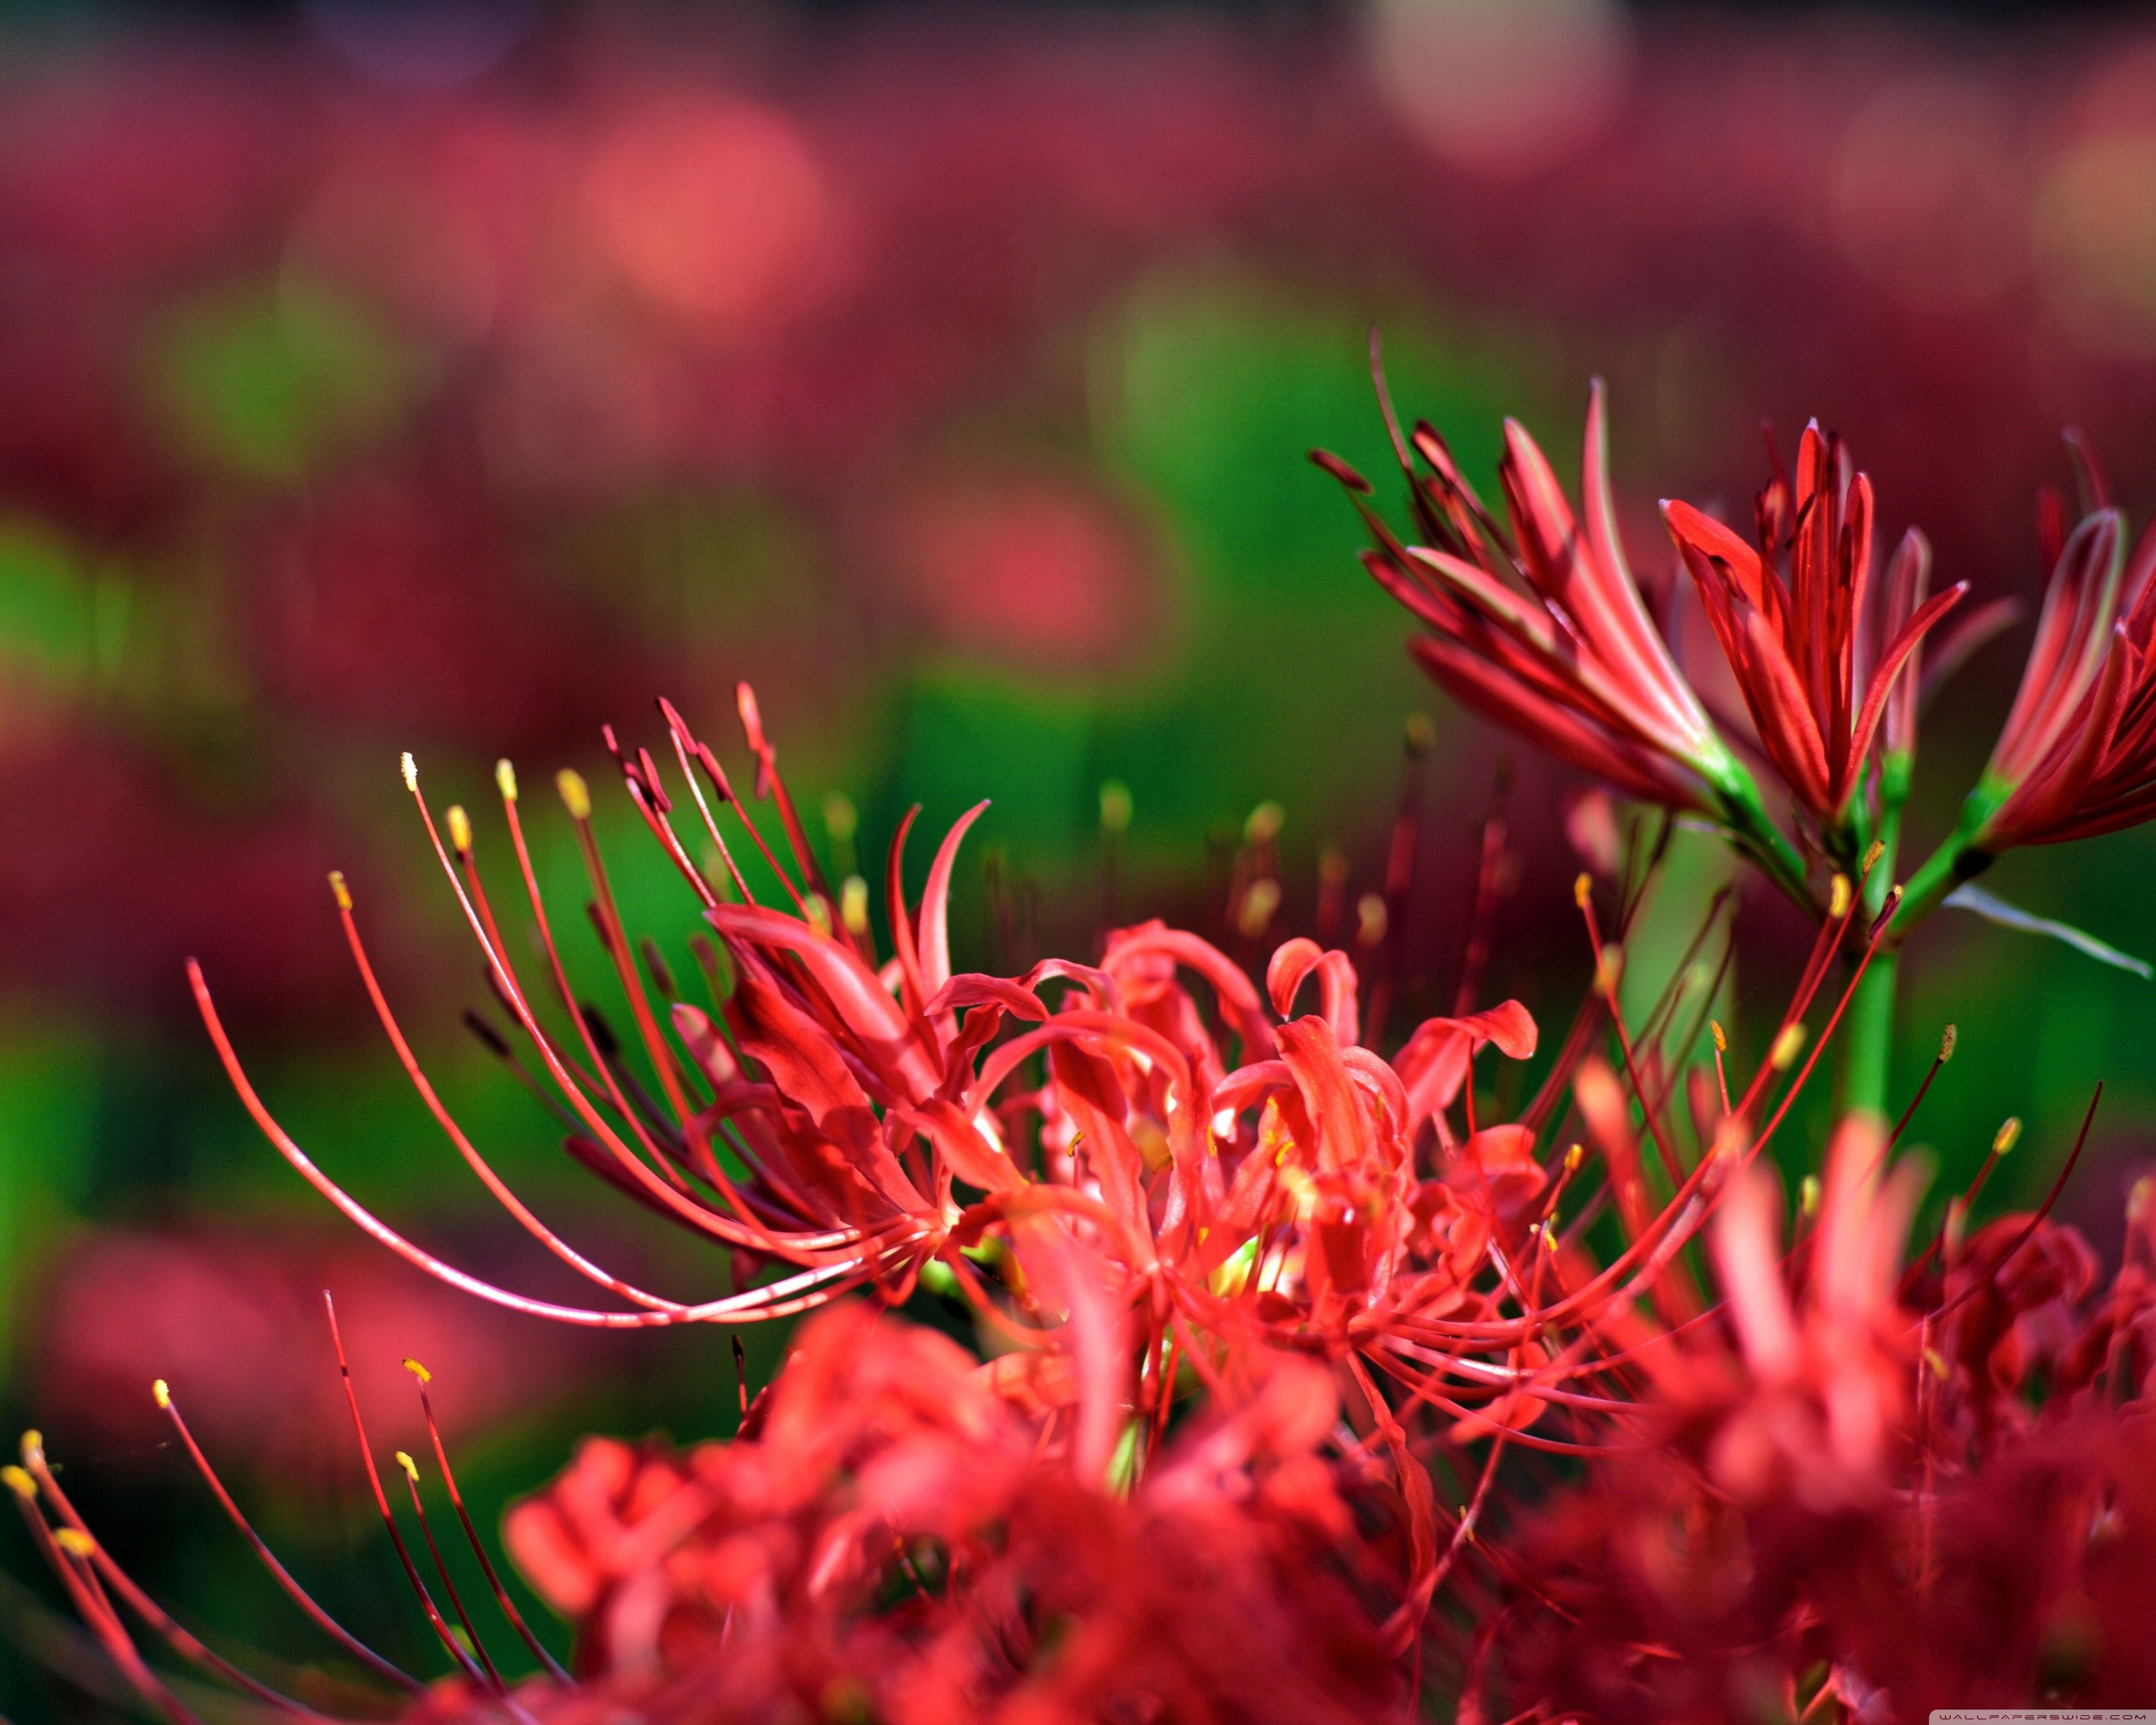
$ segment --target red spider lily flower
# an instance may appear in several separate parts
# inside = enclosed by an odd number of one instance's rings
[[[1721,1428],[1708,1460],[1715,1478],[1728,1491],[1748,1500],[1792,1489],[1806,1505],[1822,1510],[1871,1497],[1881,1488],[1889,1439],[1907,1417],[1913,1337],[1895,1296],[1904,1237],[1922,1183],[1917,1166],[1903,1161],[1881,1181],[1885,1128],[1868,1116],[1853,1116],[1840,1126],[1830,1151],[1825,1188],[1811,1245],[1808,1296],[1800,1311],[1789,1299],[1779,1265],[1779,1183],[1756,1168],[1734,1182],[1717,1214],[1712,1243],[1743,1358],[1758,1390]]]
[[[851,1307],[816,1318],[741,1440],[677,1456],[593,1443],[555,1486],[511,1513],[509,1543],[535,1586],[578,1625],[579,1661],[618,1705],[641,1697],[667,1717],[665,1696],[693,1680],[701,1717],[762,1718],[850,1692],[870,1717],[924,1720],[1101,1718],[1148,1692],[1168,1702],[1168,1717],[1248,1717],[1268,1684],[1291,1717],[1348,1720],[1394,1687],[1361,1614],[1324,1555],[1352,1526],[1329,1471],[1314,1459],[1336,1413],[1322,1370],[1287,1357],[1261,1363],[1235,1410],[1182,1441],[1125,1503],[1081,1491],[1040,1461],[1031,1426],[995,1393],[992,1375],[948,1339]]]
[[[1830,832],[1845,820],[1861,787],[1891,700],[1926,634],[1964,595],[1966,583],[1918,603],[1928,570],[1929,548],[1913,528],[1905,536],[1886,574],[1886,639],[1873,650],[1873,503],[1870,480],[1855,470],[1845,445],[1813,424],[1800,440],[1794,482],[1779,475],[1757,500],[1757,547],[1686,503],[1665,503],[1666,520],[1743,697],[1758,742],[1800,808]],[[1897,732],[1905,734],[1912,715],[1906,701],[1897,716]],[[1778,562],[1786,552],[1787,579]]]
[[[1372,489],[1359,475],[1329,454],[1314,457],[1348,487],[1376,539],[1363,559],[1376,579],[1430,629],[1410,644],[1418,661],[1458,700],[1636,796],[1681,808],[1708,808],[1709,793],[1733,764],[1651,622],[1620,543],[1609,486],[1604,392],[1598,380],[1590,395],[1584,461],[1584,524],[1577,518],[1538,446],[1518,423],[1507,420],[1500,475],[1512,535],[1490,517],[1434,428],[1420,424],[1399,452],[1425,545],[1404,545],[1362,501]],[[1430,471],[1416,470],[1409,449]]]
[[[2013,846],[2093,836],[2138,824],[2156,813],[2156,674],[2150,660],[2156,645],[2156,540],[2145,535],[2129,561],[2125,556],[2125,524],[2118,511],[2103,508],[2086,517],[2065,545],[2056,562],[2017,696],[1967,814],[1980,817],[1968,848],[1988,855]]]
[[[711,961],[720,1018],[679,999],[670,973],[647,951],[642,975],[599,858],[584,781],[566,772],[558,783],[593,883],[596,927],[622,986],[649,1078],[639,1077],[601,1014],[580,1003],[566,1032],[542,1019],[547,997],[572,999],[524,839],[516,778],[505,762],[497,773],[508,831],[543,960],[536,987],[515,961],[475,863],[473,825],[461,808],[448,810],[444,845],[407,756],[404,778],[519,1041],[475,1019],[473,1027],[568,1126],[567,1153],[634,1199],[731,1251],[742,1266],[777,1265],[792,1273],[722,1297],[685,1302],[647,1291],[593,1263],[521,1204],[439,1101],[376,983],[342,876],[331,880],[348,944],[382,1026],[426,1106],[459,1154],[514,1218],[573,1271],[624,1303],[626,1311],[531,1301],[465,1274],[405,1239],[357,1204],[284,1132],[247,1081],[198,968],[192,973],[199,1007],[244,1103],[285,1157],[353,1221],[429,1274],[514,1309],[593,1327],[644,1327],[690,1322],[749,1322],[788,1316],[870,1281],[906,1286],[956,1221],[952,1181],[994,1190],[1020,1181],[1007,1155],[958,1105],[973,1052],[951,1015],[925,1009],[950,974],[944,907],[958,845],[978,809],[957,823],[938,850],[916,919],[898,889],[901,829],[891,870],[898,954],[881,973],[866,960],[851,930],[831,927],[829,899],[745,685],[739,704],[762,794],[773,795],[802,879],[798,886],[769,850],[714,755],[665,707],[673,745],[712,845],[744,897],[747,891],[696,775],[700,770],[786,884],[796,911],[726,901],[691,863],[670,819],[674,808],[649,752],[616,755],[633,801],[690,887],[731,961],[731,990]]]
[[[1511,535],[1484,508],[1439,434],[1425,422],[1395,444],[1424,545],[1404,544],[1365,501],[1370,485],[1335,456],[1312,457],[1348,488],[1374,539],[1363,560],[1375,578],[1429,628],[1409,645],[1424,668],[1458,701],[1629,794],[1672,808],[1708,812],[1726,821],[1787,888],[1802,895],[1802,865],[1765,818],[1752,776],[1721,739],[1654,624],[1620,542],[1609,478],[1604,393],[1599,379],[1591,389],[1583,461],[1583,511],[1576,516],[1540,449],[1518,423],[1507,420],[1500,473]]]
[[[2123,1505],[2143,1540],[2117,1406],[2147,1398],[2156,1254],[2137,1237],[2108,1297],[2092,1311],[2087,1255],[2039,1212],[1901,1262],[1919,1178],[1868,1115],[1835,1130],[1815,1219],[1784,1250],[1779,1194],[1763,1161],[1887,940],[1894,904],[1863,919],[1845,884],[1751,1080],[1693,1068],[1674,992],[1631,1021],[1587,890],[1578,898],[1598,980],[1536,1097],[1513,1118],[1479,1117],[1473,1060],[1533,1054],[1537,1027],[1517,1002],[1424,1024],[1391,1061],[1367,1045],[1355,960],[1302,939],[1277,947],[1260,984],[1205,940],[1155,922],[1113,932],[1096,963],[1047,959],[1020,978],[952,973],[944,906],[963,820],[941,846],[917,915],[892,880],[891,959],[830,902],[749,696],[743,729],[793,856],[787,909],[724,898],[690,862],[652,756],[615,748],[627,793],[713,931],[708,1010],[683,1001],[664,962],[631,946],[608,886],[582,780],[560,782],[593,882],[594,922],[636,1029],[628,1047],[571,996],[530,871],[513,775],[502,773],[505,815],[538,942],[537,986],[513,963],[461,809],[427,825],[516,1029],[491,1045],[562,1111],[572,1153],[629,1195],[696,1230],[737,1266],[732,1292],[693,1304],[648,1291],[594,1265],[522,1204],[440,1105],[377,987],[341,880],[338,912],[386,1034],[453,1146],[517,1220],[623,1310],[531,1301],[441,1264],[362,1209],[275,1127],[203,1005],[241,1094],[287,1158],[364,1229],[430,1272],[516,1309],[594,1327],[780,1317],[858,1291],[957,1301],[997,1358],[845,1304],[813,1320],[731,1444],[675,1453],[597,1441],[511,1527],[517,1561],[579,1630],[578,1672],[514,1686],[492,1659],[435,1548],[415,1461],[398,1456],[439,1599],[390,1512],[347,1366],[342,1382],[378,1511],[451,1671],[406,1717],[583,1721],[627,1710],[664,1725],[836,1713],[910,1721],[1345,1719],[1399,1710],[1433,1683],[1471,1717],[1593,1706],[1609,1717],[1722,1718],[1741,1681],[1795,1713],[1827,1695],[1856,1717],[1916,1681],[1863,1618],[1866,1594],[1919,1592],[1956,1545],[1937,1518],[1978,1513],[1980,1476],[2031,1492],[2056,1563],[2110,1634],[2147,1593],[2075,1553],[2075,1502]],[[114,1604],[278,1709],[294,1706],[193,1641],[95,1544],[33,1442],[7,1481],[76,1608],[145,1696],[190,1725]],[[716,757],[667,708],[672,748],[721,867],[746,899],[717,813],[765,846]],[[2098,1436],[2069,1456],[2082,1498],[2043,1486],[2032,1460],[2078,1409]],[[270,1560],[295,1603],[387,1681],[420,1687],[339,1629]],[[1579,1504],[1522,1451],[1586,1464],[1608,1487]],[[2009,1417],[1999,1404],[2042,1381],[2058,1386],[2058,1416]],[[160,1384],[158,1401],[228,1512],[239,1513]],[[1538,1654],[1553,1619],[1574,1633],[1573,1665]],[[424,1423],[453,1505],[465,1515],[423,1387]],[[1801,1034],[1830,976],[1842,980],[1815,1037]],[[1690,1137],[1665,1105],[1681,1085],[1693,1107]]]

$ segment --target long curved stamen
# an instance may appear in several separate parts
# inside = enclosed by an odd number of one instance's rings
[[[657,701],[683,773],[711,839],[742,902],[752,905],[757,902],[716,824],[690,758],[692,746],[702,762],[709,752],[694,740],[680,715],[665,697]],[[713,759],[709,762],[708,773],[724,801],[732,802],[732,788]]]
[[[408,1453],[398,1450],[393,1455],[407,1481],[411,1504],[439,1577],[475,1656],[492,1686],[497,1692],[506,1692],[506,1686],[456,1589],[426,1515],[419,1491],[417,1465]]]
[[[475,1555],[501,1611],[521,1638],[558,1685],[567,1688],[576,1687],[572,1680],[535,1635],[506,1591],[475,1529],[455,1481],[426,1390],[432,1376],[417,1360],[408,1358],[403,1363],[413,1374],[429,1438],[448,1493]]]
[[[341,875],[332,875],[331,881],[341,925],[362,983],[398,1060],[430,1114],[491,1195],[530,1234],[563,1262],[591,1281],[634,1303],[664,1310],[680,1311],[680,1304],[645,1293],[583,1257],[537,1219],[492,1168],[446,1109],[419,1065],[380,987],[357,927],[351,895]]]
[[[126,1573],[94,1535],[49,1469],[41,1444],[24,1445],[23,1464],[64,1525],[92,1543],[87,1554],[105,1583],[141,1619],[166,1640],[180,1656],[213,1672],[267,1704],[306,1720],[324,1721],[326,1717],[258,1680],[208,1647],[170,1615]]]
[[[199,1011],[236,1093],[258,1126],[288,1162],[343,1214],[378,1242],[434,1277],[493,1304],[531,1315],[583,1326],[603,1327],[649,1327],[680,1322],[766,1320],[791,1316],[875,1277],[886,1260],[895,1260],[922,1236],[917,1228],[868,1255],[826,1265],[748,1292],[672,1311],[612,1312],[557,1304],[517,1295],[456,1269],[406,1239],[360,1204],[319,1168],[270,1115],[247,1078],[217,1014],[198,963],[191,960],[187,969]]]
[[[330,1294],[326,1289],[323,1296],[341,1383],[350,1408],[365,1471],[381,1517],[411,1586],[438,1638],[467,1676],[485,1686],[500,1688],[498,1676],[490,1685],[487,1675],[454,1638],[420,1575],[392,1515],[367,1438]]]
[[[11,1489],[33,1542],[67,1594],[76,1611],[136,1689],[175,1725],[202,1725],[146,1665],[100,1586],[90,1558],[97,1545],[91,1537],[70,1525],[52,1529],[38,1508],[36,1484],[23,1468],[11,1466],[0,1471],[0,1479]],[[37,1446],[36,1433],[25,1433],[23,1446],[26,1454]]]
[[[348,1652],[380,1676],[410,1692],[420,1693],[425,1686],[362,1642],[342,1626],[300,1585],[248,1521],[197,1443],[164,1379],[153,1384],[153,1398],[172,1425],[195,1467],[230,1519],[249,1543],[259,1561],[306,1615]]]
[[[660,1166],[675,1183],[660,1179],[609,1127],[556,1056],[501,953],[487,936],[439,837],[408,755],[406,782],[440,862],[507,1004],[520,1021],[562,1094],[600,1144],[615,1157],[627,1175],[680,1219],[705,1233],[792,1261],[804,1261],[800,1251],[773,1237],[741,1206],[739,1221],[729,1221],[690,1197],[679,1175],[646,1136],[625,1100],[614,1091],[616,1105],[653,1162]],[[518,815],[513,773],[502,773],[503,805],[541,938],[565,998],[572,998],[549,927]],[[595,1065],[606,1071],[590,1027],[580,1014],[574,1014]]]

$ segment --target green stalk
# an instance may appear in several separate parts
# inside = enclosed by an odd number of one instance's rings
[[[1987,778],[1969,793],[1956,827],[1909,879],[1889,938],[1897,947],[1961,884],[1983,872],[1994,860],[1994,854],[1974,842],[2010,788]]]
[[[1898,971],[1898,951],[1883,943],[1858,979],[1841,1025],[1835,1057],[1835,1104],[1837,1115],[1859,1111],[1886,1113]],[[1884,908],[1895,871],[1903,809],[1910,786],[1912,763],[1905,751],[1884,757],[1879,779],[1878,858],[1865,877],[1859,913],[1844,949],[1852,967],[1859,961],[1871,924]]]
[[[1838,1115],[1860,1110],[1885,1116],[1898,969],[1898,952],[1882,947],[1874,956],[1860,979],[1840,1028],[1835,1074],[1835,1106]]]

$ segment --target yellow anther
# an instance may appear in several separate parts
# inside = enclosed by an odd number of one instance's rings
[[[1279,882],[1268,876],[1253,881],[1244,895],[1238,915],[1238,927],[1245,938],[1256,938],[1265,932],[1279,906],[1282,893]]]
[[[1829,915],[1831,920],[1839,920],[1848,912],[1853,896],[1853,889],[1846,875],[1837,873],[1832,879],[1830,894]]]
[[[565,768],[557,773],[556,781],[558,793],[572,819],[579,822],[588,819],[591,813],[591,803],[588,787],[583,777],[572,769]]]
[[[1389,911],[1385,899],[1379,893],[1371,892],[1361,896],[1357,906],[1357,943],[1366,950],[1378,947],[1385,938],[1389,921]]]
[[[1277,800],[1269,799],[1258,804],[1246,820],[1244,833],[1245,840],[1250,845],[1268,845],[1276,837],[1285,820],[1285,807]]]
[[[331,870],[327,877],[335,902],[341,911],[349,911],[352,907],[352,900],[345,879],[341,870]]]
[[[1104,831],[1121,834],[1129,828],[1134,811],[1133,800],[1129,788],[1119,781],[1111,780],[1102,783],[1099,791],[1100,822]]]
[[[1884,855],[1885,846],[1883,841],[1875,839],[1865,853],[1862,864],[1864,872],[1867,874],[1876,865]]]
[[[1927,1348],[1922,1350],[1922,1358],[1926,1364],[1936,1378],[1944,1380],[1951,1377],[1951,1368],[1948,1362],[1933,1348]]]
[[[1621,945],[1612,943],[1603,947],[1598,963],[1595,987],[1601,992],[1614,998],[1623,973],[1625,955]]]
[[[1435,726],[1426,715],[1417,713],[1409,716],[1405,721],[1404,732],[1404,744],[1409,752],[1418,757],[1427,755],[1435,746],[1436,737]]]
[[[446,821],[451,848],[460,855],[470,853],[472,848],[473,836],[470,821],[465,810],[461,804],[451,804],[446,811]]]
[[[62,1527],[54,1531],[54,1543],[65,1553],[78,1558],[87,1559],[94,1554],[96,1549],[95,1543],[90,1535],[75,1527]]]
[[[11,1464],[0,1468],[0,1479],[23,1500],[29,1501],[37,1496],[37,1486],[31,1475],[23,1468]]]
[[[857,874],[848,876],[842,884],[840,906],[842,922],[850,933],[859,938],[867,935],[870,927],[868,886],[864,877]]]
[[[402,754],[400,761],[401,773],[408,792],[416,792],[418,786],[418,770],[413,755],[408,750]]]
[[[858,830],[858,812],[852,800],[842,792],[834,790],[826,793],[822,803],[823,814],[827,830],[834,841],[844,845],[854,839]]]
[[[1583,910],[1589,904],[1592,891],[1592,881],[1590,875],[1583,870],[1576,878],[1573,891],[1576,905]]]
[[[1951,1023],[1944,1029],[1940,1045],[1938,1058],[1942,1064],[1950,1061],[1953,1057],[1958,1040],[1958,1030],[1956,1025]]]
[[[407,1357],[402,1361],[404,1369],[414,1375],[421,1384],[431,1383],[431,1373],[414,1358]]]
[[[1785,1071],[1794,1064],[1806,1040],[1806,1029],[1800,1021],[1786,1025],[1778,1034],[1770,1051],[1769,1064],[1776,1071]]]
[[[41,1433],[37,1429],[29,1429],[22,1433],[19,1447],[23,1463],[33,1467],[42,1465],[44,1459]]]
[[[167,1380],[160,1378],[153,1381],[151,1388],[153,1399],[157,1407],[162,1409],[169,1409],[172,1404],[171,1394]]]
[[[1575,1142],[1566,1151],[1563,1164],[1565,1172],[1568,1174],[1576,1173],[1584,1161],[1584,1150],[1582,1143]]]
[[[1799,1189],[1799,1214],[1808,1218],[1817,1214],[1820,1207],[1822,1189],[1819,1178],[1813,1174],[1805,1174],[1801,1181]]]
[[[394,1459],[410,1481],[416,1484],[418,1481],[418,1470],[413,1458],[406,1452],[400,1450],[394,1452]]]
[[[2020,1117],[2010,1116],[2005,1120],[1998,1129],[1992,1142],[1992,1153],[1995,1155],[2004,1155],[2010,1152],[2018,1142],[2022,1132],[2022,1122]]]
[[[1710,1029],[1714,1046],[1717,1054],[1726,1054],[1727,1050],[1727,1040],[1724,1029],[1718,1020],[1710,1020]]]
[[[805,896],[803,906],[807,920],[819,935],[828,938],[832,933],[832,926],[829,905],[820,894],[811,892]]]
[[[506,757],[498,760],[495,770],[495,776],[499,792],[506,802],[516,802],[518,796],[517,781],[512,763]]]

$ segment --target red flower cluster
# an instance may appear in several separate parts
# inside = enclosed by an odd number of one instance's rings
[[[1846,882],[1754,1076],[1732,1096],[1726,1061],[1687,1070],[1681,983],[1635,1024],[1616,1010],[1620,955],[1579,892],[1598,979],[1537,1095],[1514,1120],[1477,1119],[1475,1055],[1532,1055],[1536,1026],[1517,1004],[1423,1024],[1390,1060],[1362,1045],[1354,961],[1298,938],[1273,953],[1261,991],[1207,942],[1155,922],[1111,934],[1097,964],[1049,960],[1020,978],[950,973],[944,905],[963,820],[941,845],[916,912],[889,870],[893,955],[879,963],[857,891],[833,904],[746,689],[743,732],[794,856],[788,911],[751,903],[716,814],[764,841],[715,755],[668,706],[669,737],[731,895],[691,864],[654,758],[616,749],[628,792],[705,910],[711,1009],[691,1006],[650,953],[639,968],[601,870],[583,781],[560,785],[593,872],[595,916],[645,1055],[640,1072],[595,1009],[549,1007],[512,962],[460,809],[435,840],[520,1038],[487,1030],[505,1059],[552,1080],[573,1152],[609,1182],[728,1250],[735,1291],[695,1302],[653,1294],[590,1262],[521,1204],[436,1100],[374,981],[342,881],[337,905],[384,1028],[454,1144],[522,1224],[620,1306],[565,1308],[479,1282],[394,1235],[306,1160],[247,1086],[198,976],[206,1018],[248,1104],[287,1157],[349,1215],[415,1264],[502,1304],[600,1327],[781,1317],[851,1291],[953,1301],[978,1324],[988,1358],[850,1301],[813,1320],[732,1441],[677,1454],[597,1440],[506,1527],[511,1557],[578,1634],[573,1669],[511,1685],[441,1568],[454,1636],[375,1484],[381,1512],[456,1674],[424,1693],[414,1717],[971,1720],[1348,1720],[1450,1695],[1464,1717],[1734,1718],[1756,1705],[1884,1719],[1922,1705],[2049,1696],[2116,1700],[2144,1679],[2128,1625],[2148,1599],[2149,1399],[2156,1391],[2156,1214],[2140,1194],[2125,1268],[2100,1303],[2088,1249],[2041,1213],[1943,1235],[1903,1267],[1921,1178],[1876,1122],[1851,1117],[1785,1250],[1781,1192],[1761,1158],[1885,937]],[[77,1517],[33,1440],[9,1482],[78,1605],[148,1695],[185,1713],[134,1645],[119,1605],[215,1663],[136,1587]],[[2034,1518],[2043,1562],[1982,1593],[2024,1532],[1999,1506]],[[560,1005],[571,999],[535,888],[530,915]],[[514,774],[501,773],[511,845],[531,887]],[[351,1656],[410,1683],[331,1623],[283,1577]],[[434,1552],[416,1463],[400,1453],[417,1523]],[[162,1384],[158,1399],[215,1490],[216,1481]],[[2031,1599],[2046,1608],[2009,1634],[1989,1626]],[[451,1502],[464,1513],[429,1409],[427,1427]]]
[[[1323,1368],[1295,1356],[1257,1354],[1243,1363],[1234,1410],[1178,1439],[1127,1497],[1108,1497],[1040,1461],[1037,1427],[1004,1393],[1010,1374],[941,1336],[850,1306],[815,1318],[735,1440],[675,1455],[593,1439],[553,1487],[511,1512],[509,1548],[535,1588],[579,1627],[579,1671],[613,1707],[656,1718],[1050,1721],[1215,1716],[1350,1722],[1399,1705],[1401,1685],[1358,1604],[1350,1512],[1318,1453],[1337,1414]],[[552,1697],[540,1716],[583,1717],[596,1697]]]
[[[1732,740],[1726,743],[1652,621],[1616,535],[1600,386],[1591,397],[1583,468],[1584,520],[1575,518],[1533,440],[1510,421],[1500,471],[1512,528],[1509,537],[1481,506],[1437,432],[1425,423],[1402,438],[1380,376],[1378,387],[1423,543],[1404,542],[1368,502],[1368,482],[1332,455],[1313,457],[1345,485],[1373,536],[1365,565],[1430,629],[1409,647],[1435,680],[1465,703],[1629,794],[1671,809],[1707,812],[1787,893],[1820,913],[1834,874],[1856,871],[1876,843],[1886,856],[1879,890],[1890,880],[1912,769],[1920,649],[1968,585],[1929,595],[1930,547],[1912,527],[1876,580],[1872,488],[1840,439],[1806,428],[1794,478],[1780,470],[1754,501],[1755,543],[1690,503],[1665,502],[1664,520],[1725,661],[1708,685],[1725,680],[1743,710],[1717,713]],[[2124,523],[2077,436],[2086,516],[2069,537],[2063,501],[2048,490],[2040,509],[2040,536],[2052,577],[2020,691],[1989,763],[1953,832],[1909,880],[1897,937],[2007,847],[2086,837],[2142,823],[2156,810],[2156,538],[2126,559]],[[2015,614],[2010,600],[1976,609],[1938,647],[1932,684]],[[1797,819],[1788,832],[1773,818],[1740,754],[1771,769]]]

